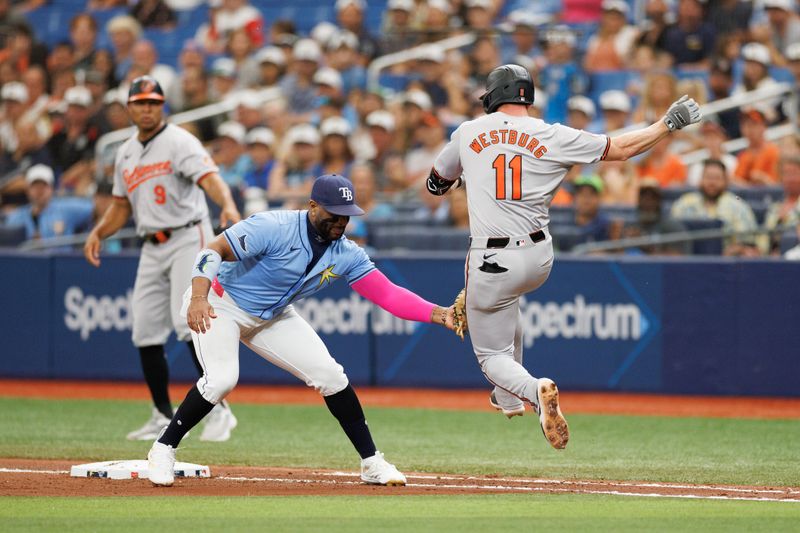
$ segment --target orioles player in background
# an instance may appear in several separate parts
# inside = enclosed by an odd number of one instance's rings
[[[394,284],[376,268],[365,251],[343,234],[350,217],[365,214],[355,201],[352,183],[343,176],[332,174],[318,177],[314,182],[307,210],[282,210],[257,213],[226,230],[197,255],[191,275],[193,284],[184,297],[185,316],[206,372],[189,391],[169,425],[154,443],[148,455],[149,478],[154,485],[173,485],[176,448],[186,433],[232,391],[239,378],[239,342],[243,343],[266,360],[284,369],[320,392],[330,412],[337,420],[361,459],[361,478],[365,483],[384,485],[405,485],[406,477],[376,449],[359,400],[343,369],[331,355],[314,329],[294,309],[291,303],[319,292],[339,279],[344,279],[360,295],[396,316],[407,320],[441,324],[453,330],[453,307],[443,308],[426,301],[416,294]]]
[[[164,93],[153,77],[143,76],[132,81],[128,99],[128,113],[138,131],[120,147],[116,155],[113,189],[114,201],[87,239],[83,250],[87,261],[98,268],[101,241],[122,228],[133,213],[137,231],[144,239],[132,297],[133,343],[139,350],[143,372],[154,403],[152,415],[145,425],[127,435],[128,440],[153,440],[174,415],[168,392],[168,367],[163,346],[174,328],[179,341],[187,341],[196,367],[202,376],[203,371],[194,349],[189,328],[179,315],[183,293],[190,284],[191,265],[198,251],[206,246],[214,236],[203,191],[221,208],[220,226],[238,222],[240,218],[229,189],[219,175],[217,167],[199,141],[184,129],[165,122],[163,115]],[[237,421],[227,405],[221,405],[206,421],[201,440],[226,441]]]
[[[591,164],[603,160],[625,160],[646,151],[672,132],[699,121],[702,115],[695,101],[685,96],[673,103],[663,118],[648,127],[612,138],[545,122],[529,116],[528,111],[534,100],[534,87],[528,70],[512,64],[495,68],[487,78],[486,91],[481,97],[486,115],[459,125],[436,159],[427,181],[427,189],[434,195],[444,195],[458,180],[463,180],[467,191],[471,238],[465,268],[466,312],[473,349],[484,375],[494,386],[489,403],[509,417],[523,414],[527,402],[537,411],[544,436],[554,448],[563,449],[569,440],[568,426],[559,407],[557,387],[551,379],[532,377],[522,364],[522,321],[519,306],[520,296],[541,286],[549,275],[553,262],[552,240],[548,230],[550,204],[567,171],[575,164]]]

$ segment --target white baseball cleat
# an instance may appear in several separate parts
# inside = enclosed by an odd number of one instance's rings
[[[172,486],[174,482],[174,470],[176,449],[171,446],[155,441],[148,454],[148,476],[153,485],[158,486]]]
[[[154,407],[150,419],[140,428],[127,434],[127,440],[149,441],[157,438],[162,429],[170,423],[170,419],[165,416]]]
[[[564,449],[568,443],[569,437],[569,431],[567,423],[559,407],[558,390],[556,385],[550,378],[538,378],[537,399],[540,424],[543,433],[545,437],[552,446],[557,449]]]
[[[220,401],[207,416],[204,428],[200,437],[200,441],[221,442],[229,440],[231,435],[231,431],[237,426],[238,422],[227,404]]]
[[[498,404],[494,390],[490,394],[489,401],[490,405],[495,409],[502,412],[506,417],[510,419],[515,416],[523,416],[525,412],[525,408],[524,404],[520,402],[519,407],[507,409]]]
[[[361,480],[368,484],[372,484],[392,486],[402,486],[406,485],[406,478],[395,466],[384,459],[384,455],[380,452],[376,451],[375,455],[361,460]]]

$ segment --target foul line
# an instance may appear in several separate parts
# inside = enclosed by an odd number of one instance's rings
[[[669,494],[642,492],[627,492],[614,490],[567,488],[548,486],[538,486],[534,487],[505,485],[415,483],[406,483],[407,487],[455,490],[481,490],[489,492],[530,492],[588,494],[597,494],[619,496],[665,498],[783,502],[800,503],[800,500],[752,496],[701,495],[697,494]],[[411,475],[407,479],[462,481],[486,481],[508,483],[559,484],[581,486],[609,486],[643,488],[662,488],[712,490],[722,490],[736,492],[746,492],[758,494],[777,494],[794,495],[800,492],[790,488],[786,490],[766,489],[747,489],[735,487],[700,485],[685,485],[656,483],[605,482],[535,479],[493,478],[489,479],[472,476],[460,477],[455,476]],[[361,481],[347,481],[339,479],[317,479],[229,476],[216,476],[211,478],[225,481],[264,482],[295,484],[364,485]],[[51,475],[67,475],[70,471],[62,470],[48,470],[9,468],[0,467],[0,473],[25,473]],[[330,477],[358,478],[360,474],[344,472],[318,473]]]

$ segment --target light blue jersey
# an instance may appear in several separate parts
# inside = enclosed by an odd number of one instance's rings
[[[279,314],[283,309],[294,301],[307,297],[326,287],[340,278],[344,278],[352,285],[376,268],[365,251],[356,244],[344,237],[332,242],[314,267],[306,275],[306,269],[312,257],[307,228],[307,210],[297,211],[274,211],[257,213],[227,229],[224,234],[238,260],[234,262],[223,262],[218,273],[218,281],[240,307],[249,314],[268,320]]]

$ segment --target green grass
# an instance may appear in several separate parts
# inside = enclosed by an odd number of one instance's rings
[[[722,531],[797,531],[800,514],[800,505],[781,503],[714,501],[657,500],[646,498],[617,498],[605,496],[492,495],[487,496],[316,497],[169,498],[165,497],[109,498],[4,498],[0,507],[0,521],[4,532],[27,531],[82,532],[89,531],[190,531],[197,533],[208,531],[322,531],[326,533],[368,531],[458,532],[489,531],[529,531],[550,528],[555,531],[684,531],[701,529],[705,532]]]
[[[402,470],[550,477],[800,486],[800,422],[787,420],[756,420],[570,415],[572,437],[567,451],[553,451],[543,438],[533,416],[508,420],[495,413],[372,408],[365,410],[378,447]],[[92,460],[144,458],[151,443],[126,441],[123,435],[143,422],[149,411],[144,402],[72,400],[58,401],[0,398],[0,457],[53,458]],[[201,443],[196,433],[184,442],[178,460],[213,464],[280,466],[357,469],[357,457],[337,424],[320,402],[320,406],[234,405],[234,410],[240,422],[232,440],[226,443]]]

